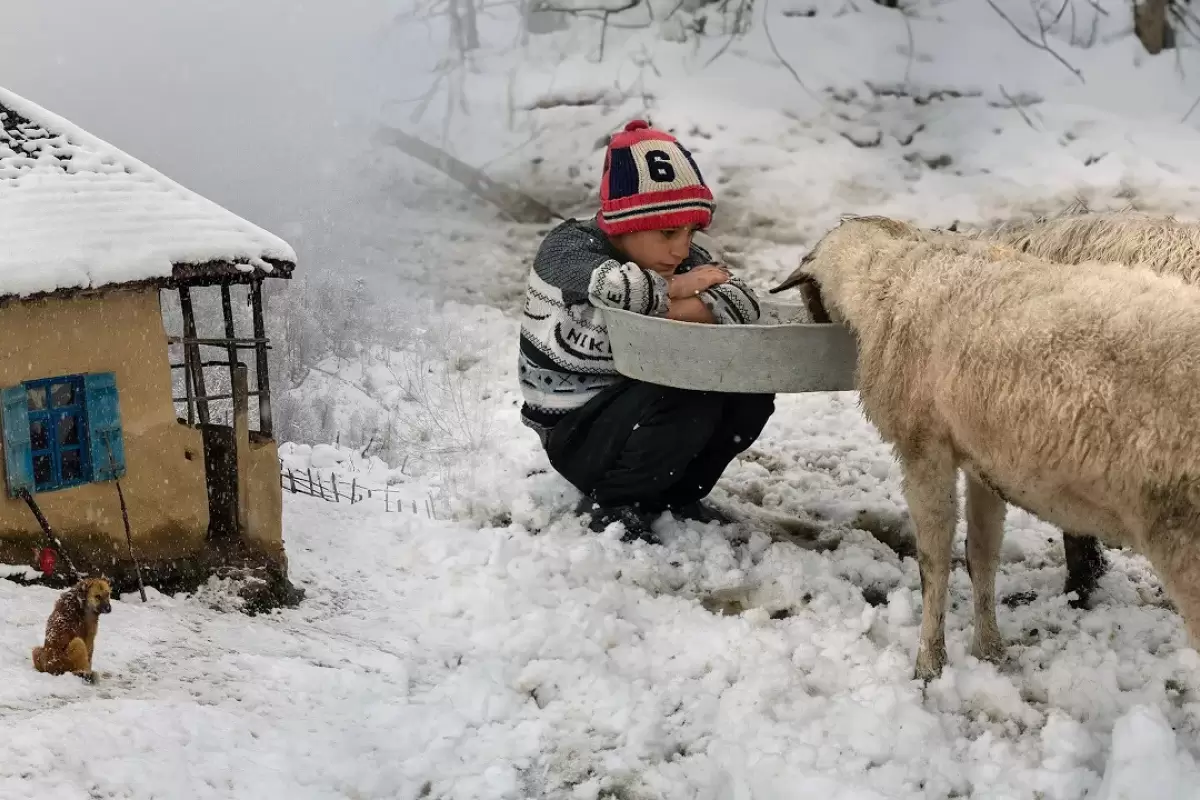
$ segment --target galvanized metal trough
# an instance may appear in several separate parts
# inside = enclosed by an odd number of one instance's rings
[[[857,350],[853,334],[844,325],[811,323],[803,306],[763,301],[760,325],[720,325],[682,322],[615,309],[603,309],[616,369],[625,376],[646,382],[686,389],[744,393],[789,393],[843,391],[854,390]]]

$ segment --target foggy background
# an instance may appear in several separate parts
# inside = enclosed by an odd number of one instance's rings
[[[360,259],[344,257],[354,242],[338,241],[338,221],[372,183],[366,155],[367,138],[389,100],[422,87],[437,53],[426,30],[394,23],[398,4],[387,0],[122,0],[27,3],[4,0],[0,41],[0,84],[61,115],[243,217],[289,240],[300,258],[298,273],[312,278],[334,270],[369,272]]]

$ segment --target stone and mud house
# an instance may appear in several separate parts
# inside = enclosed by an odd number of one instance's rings
[[[2,405],[4,490],[0,499],[0,564],[42,568],[48,581],[70,579],[66,564],[81,572],[102,572],[128,590],[138,563],[148,585],[183,587],[221,569],[264,570],[287,587],[277,449],[272,433],[263,283],[292,276],[296,258],[289,244],[171,180],[145,164],[26,99],[0,88],[0,401]],[[198,309],[206,298],[212,311],[206,318]]]

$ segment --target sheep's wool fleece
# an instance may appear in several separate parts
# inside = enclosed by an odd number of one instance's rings
[[[518,372],[524,403],[521,410],[522,421],[544,439],[550,429],[569,412],[579,408],[607,386],[622,379],[614,366],[607,330],[599,307],[617,308],[661,317],[668,311],[668,286],[664,277],[626,261],[592,219],[584,221],[570,219],[554,228],[542,243],[529,272],[521,326]],[[719,324],[749,324],[757,321],[761,311],[753,291],[735,276],[726,283],[714,286],[698,295]],[[712,262],[711,254],[693,243],[689,254],[675,274]]]

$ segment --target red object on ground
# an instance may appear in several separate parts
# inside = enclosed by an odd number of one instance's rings
[[[46,547],[40,551],[39,558],[39,569],[46,575],[50,575],[54,570],[56,563],[57,555],[54,549]]]

